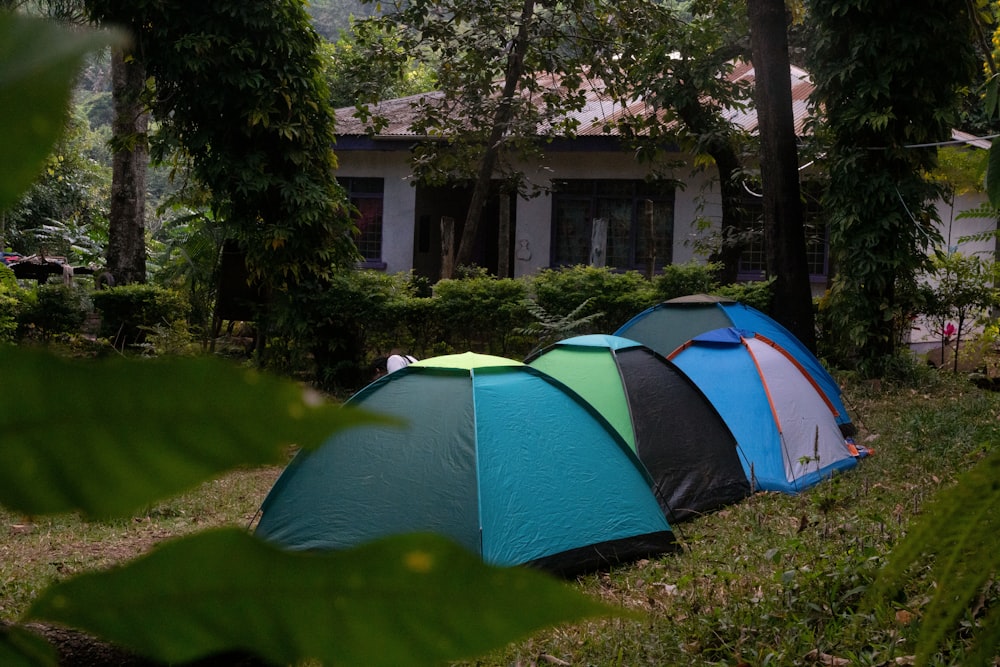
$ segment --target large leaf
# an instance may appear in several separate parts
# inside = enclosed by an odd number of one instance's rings
[[[547,626],[596,616],[628,613],[601,603],[542,573],[522,568],[493,568],[444,538],[428,535],[397,536],[347,551],[321,554],[283,551],[235,528],[204,533],[168,543],[121,569],[84,575],[53,586],[40,597],[29,612],[30,618],[68,624],[161,661],[180,662],[228,651],[249,651],[277,664],[291,664],[310,657],[330,665],[419,666],[478,655]]]
[[[987,456],[959,478],[958,483],[939,492],[909,529],[903,540],[893,550],[888,561],[866,596],[867,609],[875,609],[878,603],[898,599],[901,592],[912,580],[916,566],[929,564],[930,572],[927,580],[933,583],[930,600],[922,614],[923,619],[916,649],[916,665],[929,664],[934,654],[950,641],[959,625],[1000,567],[1000,461],[1000,449],[992,449]],[[993,610],[972,628],[973,650],[979,652],[981,660],[969,660],[968,664],[989,664],[996,650],[996,640],[1000,635],[1000,615]]]
[[[0,407],[0,503],[31,515],[78,510],[92,516],[127,514],[241,464],[257,465],[282,462],[289,444],[313,448],[338,429],[385,418],[326,402],[295,384],[213,358],[87,361],[70,360],[30,349],[0,348],[0,370],[4,387]]]
[[[990,204],[995,208],[1000,208],[1000,144],[993,142],[990,147],[987,166],[986,179],[986,190]]]
[[[4,128],[4,137],[0,144],[0,212],[8,207],[37,177],[49,152],[63,129],[66,112],[75,76],[86,53],[97,48],[124,41],[121,34],[80,28],[71,30],[52,22],[0,12],[0,128]]]
[[[18,627],[0,624],[0,665],[7,667],[56,667],[58,661],[56,651],[43,638]]]

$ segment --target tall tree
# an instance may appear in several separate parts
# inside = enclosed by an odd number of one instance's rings
[[[336,108],[365,105],[383,100],[434,90],[436,79],[432,64],[418,61],[401,46],[396,32],[383,32],[384,27],[393,30],[394,26],[371,22],[352,23],[352,32],[333,42],[321,44],[321,53],[324,65],[324,76],[330,91],[332,105]],[[371,57],[372,52],[377,53],[377,57]]]
[[[798,172],[798,150],[792,106],[785,0],[747,0],[753,65],[755,70],[755,94],[760,142],[760,168],[763,196],[764,236],[768,274],[774,277],[771,314],[809,348],[815,351],[815,333]]]
[[[949,139],[962,86],[972,80],[976,64],[967,5],[946,0],[811,0],[809,10],[814,29],[810,70],[816,85],[815,100],[823,109],[832,140],[827,153],[830,184],[823,203],[829,217],[832,258],[838,269],[827,304],[841,362],[853,362],[866,372],[880,375],[895,352],[915,307],[908,295],[918,271],[928,267],[930,247],[939,240],[934,203],[941,188],[926,177],[937,161],[933,143]]]
[[[107,269],[119,283],[144,282],[146,277],[145,262],[145,203],[148,156],[146,132],[148,115],[141,99],[145,78],[142,62],[132,58],[127,46],[116,46],[112,51],[112,60],[114,111],[112,147],[112,186],[108,216],[106,259]],[[86,23],[87,18],[83,0],[5,0],[0,6],[42,15],[62,22],[79,25]],[[79,220],[53,219],[57,224],[69,225]]]
[[[176,0],[86,0],[93,17],[102,22],[123,24],[131,29],[135,40],[135,57],[145,64],[147,76],[155,81],[150,107],[160,127],[152,148],[154,160],[176,150],[189,158],[193,175],[210,189],[214,213],[244,245],[250,270],[261,283],[280,289],[293,286],[306,277],[325,275],[336,263],[346,263],[357,256],[350,235],[352,227],[345,195],[334,179],[333,120],[318,53],[319,40],[301,3],[294,0],[231,0],[194,5]]]
[[[500,180],[503,191],[528,196],[536,192],[514,165],[519,161],[539,156],[539,135],[571,137],[576,124],[572,112],[582,108],[586,66],[594,60],[595,45],[579,38],[595,15],[596,0],[573,0],[563,3],[537,3],[533,0],[415,0],[395,3],[393,11],[369,20],[391,22],[400,28],[401,42],[410,53],[427,53],[437,66],[438,92],[413,101],[415,119],[410,129],[419,135],[443,139],[421,143],[414,148],[413,167],[417,179],[431,185],[464,181],[473,185],[472,203],[461,226],[454,266],[470,263],[486,198],[493,180]],[[376,128],[382,120],[373,115],[371,122]]]
[[[128,49],[114,48],[111,55],[112,89],[114,113],[112,125],[112,184],[109,217],[107,256],[107,268],[117,284],[144,283],[146,278],[145,214],[146,202],[146,178],[149,156],[147,139],[148,111],[142,98],[146,80],[144,63]]]
[[[726,284],[737,281],[739,261],[749,236],[741,206],[745,198],[746,147],[752,141],[726,117],[726,112],[747,107],[752,93],[746,82],[729,78],[736,61],[748,57],[746,10],[742,0],[711,0],[685,5],[639,0],[615,3],[607,25],[614,27],[614,34],[602,37],[615,57],[596,63],[613,94],[623,100],[642,99],[656,111],[639,116],[624,115],[617,129],[640,149],[637,154],[655,164],[666,146],[677,145],[696,156],[696,163],[703,163],[706,155],[716,169],[721,207],[718,241],[708,258],[722,266],[718,279]]]

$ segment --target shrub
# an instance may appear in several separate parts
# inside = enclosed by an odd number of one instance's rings
[[[277,335],[270,343],[271,350],[292,368],[300,368],[310,358],[315,382],[325,389],[355,388],[371,379],[368,355],[396,347],[409,350],[414,338],[408,329],[408,307],[413,290],[409,274],[386,275],[380,272],[367,270],[352,270],[339,273],[327,282],[303,285],[276,304],[273,330]]]
[[[17,319],[20,306],[19,296],[21,291],[13,271],[5,265],[0,262],[0,342],[15,340],[17,329]]]
[[[506,356],[510,355],[517,356],[530,345],[518,331],[530,320],[526,304],[528,290],[524,280],[507,278],[499,279],[482,274],[463,279],[448,279],[439,281],[434,288],[433,313],[451,348],[461,351],[474,351]]]
[[[77,285],[53,284],[40,284],[36,289],[21,291],[22,297],[17,318],[19,336],[28,338],[37,336],[46,339],[54,335],[79,333],[90,309],[90,301],[85,290]]]
[[[559,270],[543,270],[533,279],[533,290],[536,301],[546,313],[556,316],[566,316],[573,312],[587,299],[592,299],[588,305],[578,316],[584,316],[594,313],[603,313],[590,323],[588,330],[579,333],[611,333],[635,315],[656,302],[656,295],[651,283],[636,271],[618,273],[606,268],[597,268],[583,265]]]
[[[684,264],[677,264],[665,266],[662,274],[655,277],[652,281],[657,303],[679,297],[694,294],[708,294],[713,292],[718,286],[715,276],[720,268],[720,264],[700,264],[692,261]]]
[[[187,318],[190,306],[185,296],[173,290],[151,285],[134,284],[115,287],[93,293],[93,301],[102,318],[100,332],[101,336],[110,339],[116,348],[122,350],[130,346],[141,345],[145,340],[147,331],[163,325],[173,326],[177,322]]]
[[[773,297],[772,288],[773,278],[765,281],[758,281],[732,284],[718,287],[711,292],[716,295],[727,297],[766,313],[770,311],[771,301]]]

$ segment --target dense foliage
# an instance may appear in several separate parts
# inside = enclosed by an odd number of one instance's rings
[[[950,139],[961,87],[972,82],[975,65],[971,22],[965,6],[942,0],[871,2],[855,0],[813,0],[808,7],[814,24],[810,70],[816,85],[815,101],[822,106],[824,122],[831,137],[827,158],[830,182],[823,204],[829,219],[831,260],[837,270],[827,305],[840,325],[839,360],[877,374],[893,355],[901,339],[901,330],[914,314],[915,305],[909,298],[917,273],[928,265],[928,252],[939,240],[934,203],[941,193],[940,186],[927,178],[937,161],[933,143]]]
[[[92,130],[83,114],[75,113],[67,117],[64,133],[45,163],[41,175],[14,205],[0,215],[0,243],[23,253],[65,257],[75,265],[99,265],[102,261],[108,226],[108,198],[110,194],[110,171],[102,161],[102,138]]]
[[[432,665],[478,654],[542,626],[615,612],[610,608],[534,571],[493,569],[447,540],[428,535],[396,537],[351,552],[321,555],[288,553],[251,536],[238,527],[177,539],[118,569],[72,576],[42,591],[22,619],[32,627],[0,625],[0,663],[17,667],[34,667],[85,662],[122,663],[135,657],[77,635],[58,652],[36,634],[45,622],[69,625],[160,663],[186,662],[221,653],[248,653],[274,663],[299,663],[308,658],[331,664],[397,664]],[[47,353],[3,344],[0,352],[5,384],[18,390],[6,393],[0,413],[0,505],[26,516],[81,514],[91,520],[130,516],[163,496],[174,495],[234,467],[283,461],[289,446],[312,447],[339,429],[383,419],[318,399],[293,382],[263,375],[214,359],[97,363],[63,359]],[[29,48],[42,53],[32,86],[43,90],[10,115],[13,135],[36,123],[43,127],[57,124],[63,106],[43,103],[67,98],[70,79],[62,62],[47,61],[47,53],[64,50],[60,58],[74,66],[94,40],[71,40],[69,33],[0,13],[0,35],[27,33],[39,40]],[[0,101],[8,100],[28,48],[20,43],[9,52],[0,51]],[[0,161],[0,182],[14,181],[19,166],[45,150],[18,150],[18,142],[0,141],[13,161]],[[72,400],[51,401],[53,387]],[[402,617],[411,633],[394,633]],[[6,268],[0,276],[5,294],[10,283]],[[17,196],[0,192],[0,207]]]
[[[304,276],[325,274],[332,264],[350,260],[356,255],[349,233],[352,228],[344,193],[334,180],[333,121],[318,53],[319,40],[301,3],[292,1],[216,2],[193,6],[168,0],[133,2],[90,0],[87,6],[96,20],[129,26],[136,42],[134,51],[155,81],[155,98],[149,100],[160,129],[152,154],[159,160],[177,149],[190,160],[191,173],[211,191],[214,214],[245,245],[248,263],[257,279],[276,287],[292,284]]]

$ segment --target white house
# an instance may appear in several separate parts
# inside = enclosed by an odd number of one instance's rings
[[[520,166],[528,180],[541,187],[545,194],[531,199],[511,198],[506,275],[520,276],[551,267],[594,262],[594,250],[603,250],[599,262],[621,269],[646,270],[653,253],[656,266],[704,259],[696,252],[697,240],[705,240],[721,213],[715,170],[695,170],[689,155],[677,155],[687,166],[674,171],[673,177],[685,186],[647,181],[649,168],[623,149],[617,137],[604,133],[603,121],[623,111],[592,89],[587,94],[587,106],[577,115],[580,122],[576,138],[551,141],[540,163]],[[350,107],[337,111],[338,178],[361,213],[359,246],[368,266],[394,273],[411,271],[434,280],[441,276],[441,218],[463,222],[471,193],[469,188],[432,188],[413,183],[409,161],[413,144],[424,139],[410,131],[411,103],[420,95],[383,102],[376,111],[390,121],[377,135],[369,135]],[[960,244],[960,238],[997,227],[994,219],[957,219],[958,212],[981,204],[982,196],[970,195],[940,206],[945,241],[965,252],[994,251],[993,241]],[[475,262],[496,273],[500,266],[499,199],[494,195],[483,215]],[[828,271],[825,237],[821,234],[811,240],[808,250],[814,293],[821,294],[827,285]],[[802,133],[812,86],[806,71],[791,68],[793,109],[798,131]],[[745,254],[740,270],[748,279],[760,276],[763,268],[763,248],[751,247]],[[752,110],[732,112],[730,120],[749,132],[756,131],[756,115]],[[753,80],[753,66],[742,63],[730,74],[736,80]],[[598,244],[591,243],[595,228],[599,237]],[[654,231],[650,236],[650,212]]]

